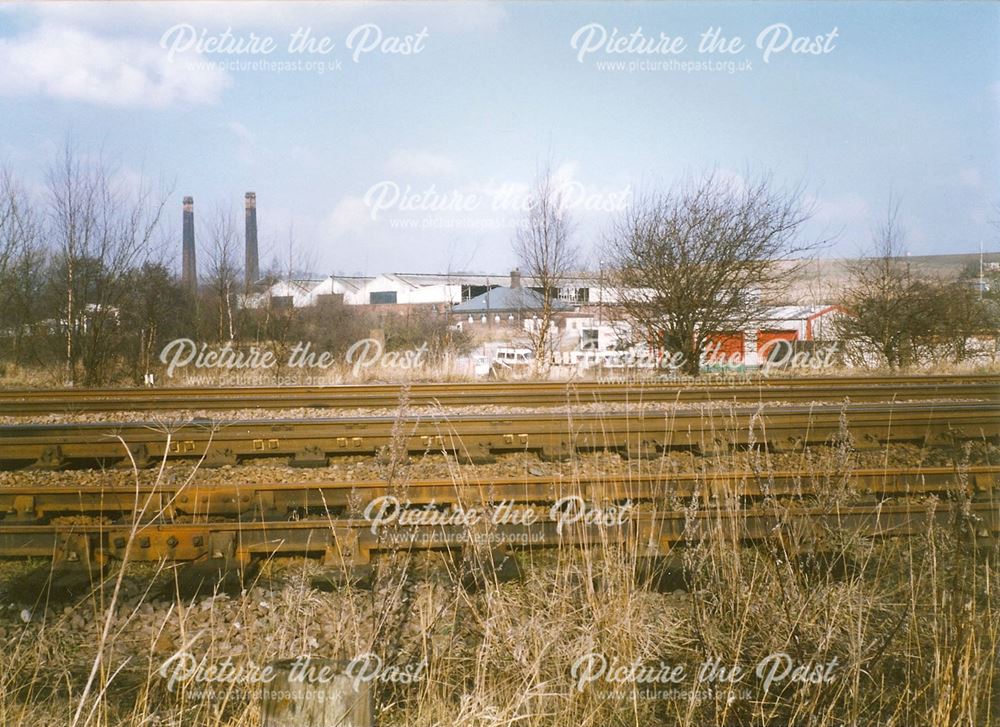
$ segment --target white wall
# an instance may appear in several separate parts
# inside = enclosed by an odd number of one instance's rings
[[[368,304],[371,292],[396,292],[396,304],[449,304],[461,302],[461,284],[438,284],[414,287],[393,276],[379,275],[364,286],[356,295],[356,304]]]

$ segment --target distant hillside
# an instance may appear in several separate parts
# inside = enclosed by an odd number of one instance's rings
[[[859,259],[816,259],[785,263],[789,268],[797,268],[795,273],[789,276],[788,286],[779,300],[773,302],[780,304],[798,304],[832,302],[838,299],[849,281],[851,265],[858,263]],[[950,255],[910,256],[906,258],[915,273],[932,277],[949,278],[957,276],[969,266],[978,268],[980,257],[979,253],[963,253]],[[984,262],[1000,265],[1000,252],[988,252],[983,255]]]

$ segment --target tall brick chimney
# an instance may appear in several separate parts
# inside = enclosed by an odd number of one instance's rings
[[[510,272],[510,288],[516,289],[521,287],[521,272],[516,268]]]
[[[245,197],[245,281],[248,288],[255,284],[259,278],[259,262],[257,232],[256,205],[256,196],[254,192],[246,192]]]
[[[194,294],[197,290],[198,279],[197,274],[193,205],[193,197],[186,195],[183,199],[182,254],[182,285]]]

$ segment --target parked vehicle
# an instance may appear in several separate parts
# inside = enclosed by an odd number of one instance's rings
[[[525,348],[515,348],[505,347],[497,349],[494,355],[490,371],[491,377],[502,378],[527,373],[534,361],[532,350]]]

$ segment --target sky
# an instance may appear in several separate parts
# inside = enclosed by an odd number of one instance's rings
[[[124,179],[149,181],[168,194],[164,234],[179,264],[182,196],[193,195],[199,243],[205,244],[210,219],[222,209],[240,215],[245,191],[256,191],[263,266],[276,259],[321,273],[505,271],[515,264],[512,241],[536,174],[548,166],[562,188],[576,241],[594,268],[613,220],[630,201],[710,170],[738,181],[748,174],[770,174],[777,188],[801,188],[813,214],[801,235],[809,241],[826,240],[825,256],[851,256],[866,249],[874,227],[895,199],[911,255],[1000,250],[1000,3],[378,3],[0,3],[0,161],[37,194],[44,191],[45,171],[66,143],[110,159]]]

